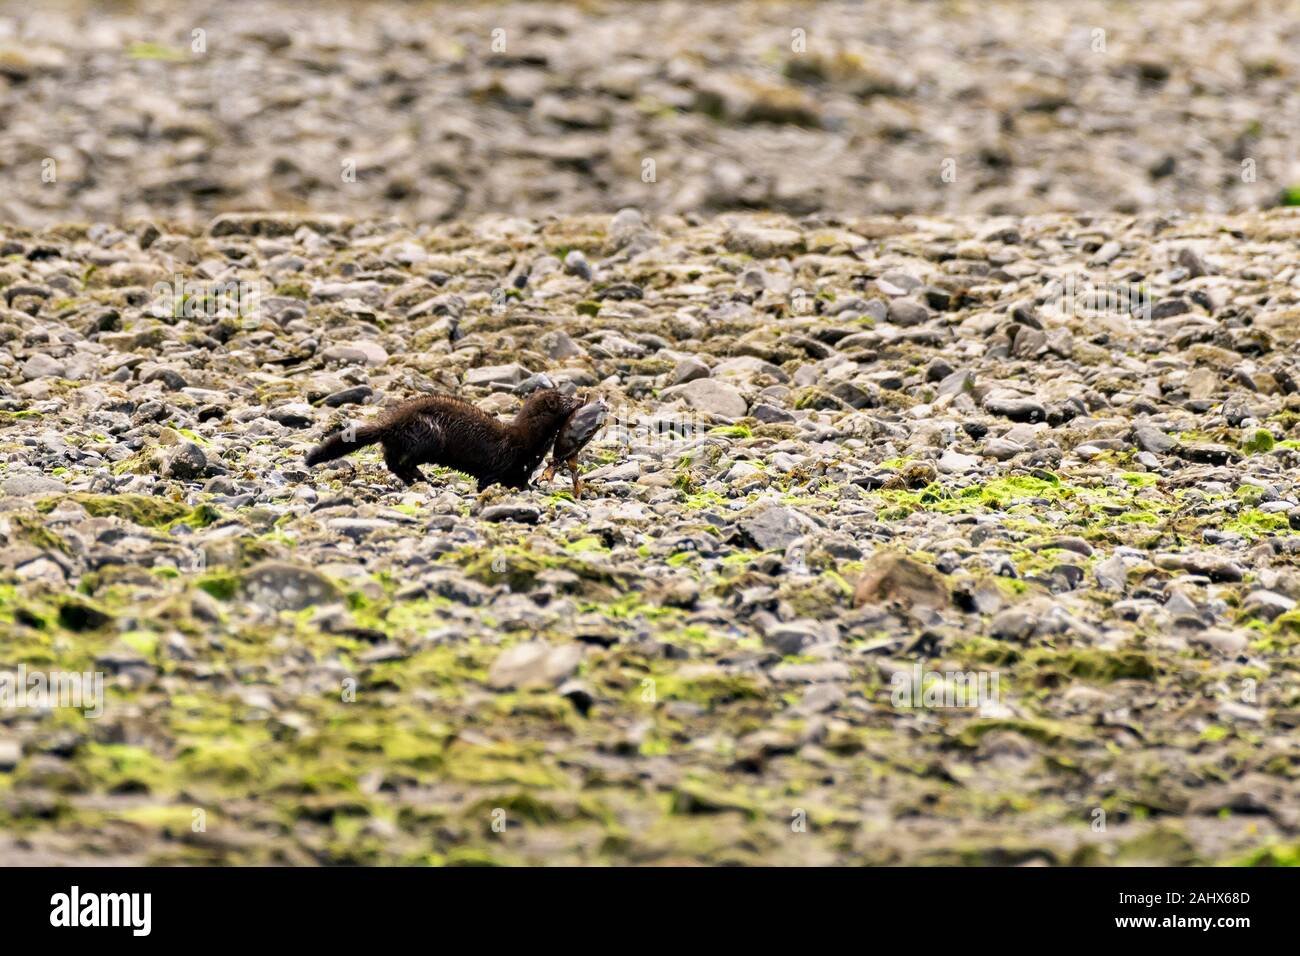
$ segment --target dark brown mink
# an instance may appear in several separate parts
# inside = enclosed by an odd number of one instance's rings
[[[304,458],[310,466],[342,457],[373,442],[383,444],[386,467],[407,486],[425,478],[418,466],[433,463],[477,478],[479,492],[496,483],[515,489],[525,489],[570,414],[584,404],[581,399],[550,389],[532,393],[511,424],[505,425],[472,404],[441,394],[414,399],[388,410],[366,425],[353,426],[331,434]]]

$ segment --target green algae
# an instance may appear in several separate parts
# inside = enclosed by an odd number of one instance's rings
[[[715,708],[738,701],[762,701],[766,696],[762,688],[752,676],[744,674],[734,674],[718,671],[685,676],[673,673],[656,674],[652,679],[656,698],[662,700],[680,700],[698,704],[706,708]],[[635,687],[635,700],[642,700],[644,687]]]
[[[147,748],[132,745],[87,743],[77,755],[77,765],[95,782],[97,789],[110,794],[139,793],[166,795],[174,793],[177,788],[174,767]]]
[[[130,44],[127,50],[127,55],[130,59],[171,62],[180,62],[189,58],[183,50],[151,41],[137,41]]]
[[[194,586],[219,600],[226,601],[233,599],[239,592],[241,584],[239,576],[233,573],[217,572],[202,576],[194,582]]]
[[[1071,725],[1063,722],[1037,719],[976,719],[967,723],[956,736],[955,741],[960,747],[971,748],[977,747],[984,736],[995,731],[1010,731],[1042,744],[1053,746],[1071,745],[1076,746],[1088,744],[1089,738]]]
[[[1133,649],[1119,650],[1080,647],[1060,650],[1050,649],[1032,649],[1024,656],[1025,664],[1043,680],[1057,682],[1063,677],[1109,682],[1123,679],[1154,680],[1160,672],[1155,657],[1151,653]]]
[[[1270,431],[1261,428],[1256,430],[1247,438],[1241,444],[1242,451],[1248,454],[1263,454],[1272,451],[1276,443],[1274,437]]]
[[[141,526],[166,530],[182,523],[195,528],[206,527],[223,517],[216,509],[206,503],[191,507],[182,503],[138,494],[98,495],[83,493],[42,499],[36,506],[39,512],[48,513],[66,499],[80,504],[92,517],[116,517]]]
[[[741,424],[732,424],[734,425],[717,426],[708,430],[708,434],[721,437],[740,439],[748,439],[753,437],[753,433],[747,425]],[[761,464],[761,462],[756,462],[756,464]]]
[[[676,786],[672,792],[671,813],[679,815],[692,815],[737,812],[751,819],[756,819],[761,815],[757,804],[743,797],[734,786],[714,786],[698,780],[686,780]]]
[[[62,537],[48,528],[45,523],[30,515],[18,513],[10,516],[10,520],[19,537],[34,546],[49,551],[57,551],[67,555],[71,554],[70,546]]]
[[[540,747],[501,742],[478,746],[456,741],[446,752],[445,775],[450,779],[473,784],[514,784],[527,787],[548,788],[562,787],[568,781],[563,773],[545,763]]]
[[[1266,535],[1291,531],[1291,526],[1286,515],[1273,512],[1264,512],[1257,509],[1244,509],[1234,517],[1220,525],[1224,530],[1239,533],[1249,538],[1256,538]]]
[[[1283,844],[1279,843],[1254,850],[1231,861],[1228,865],[1248,867],[1300,867],[1300,844]],[[1298,197],[1296,205],[1300,205],[1300,190],[1297,190]]]
[[[471,579],[492,586],[504,584],[516,591],[532,590],[540,574],[552,569],[572,572],[587,588],[623,593],[634,587],[638,577],[634,571],[613,568],[603,564],[586,561],[567,553],[551,555],[541,554],[513,545],[489,550],[471,549],[448,555],[446,560],[460,565]]]

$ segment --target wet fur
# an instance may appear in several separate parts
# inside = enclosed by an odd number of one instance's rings
[[[565,396],[555,389],[531,394],[512,423],[504,425],[472,404],[441,394],[414,399],[381,414],[374,422],[357,428],[351,441],[344,430],[330,435],[306,456],[306,464],[314,465],[344,456],[367,444],[382,443],[387,468],[407,485],[426,479],[419,466],[432,463],[476,477],[480,491],[494,484],[523,490],[545,457],[569,414],[583,404],[576,396]]]

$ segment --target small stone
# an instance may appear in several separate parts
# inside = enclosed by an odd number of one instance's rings
[[[990,623],[989,628],[990,637],[1001,640],[1023,641],[1032,636],[1036,627],[1037,619],[1035,615],[1026,611],[1010,608],[996,615]]]
[[[740,480],[762,473],[762,469],[757,465],[751,462],[745,461],[737,461],[731,467],[724,476],[723,480],[729,483],[734,483]]]
[[[908,274],[897,272],[888,272],[876,280],[876,285],[879,290],[889,296],[894,297],[906,296],[922,286],[922,281]]]
[[[795,656],[806,648],[823,640],[822,629],[816,621],[804,620],[780,623],[763,634],[764,643],[772,647],[783,656]]]
[[[515,386],[513,390],[514,394],[525,397],[539,390],[546,390],[555,388],[555,382],[545,373],[537,373],[529,376]]]
[[[468,386],[485,386],[502,385],[513,388],[528,378],[531,373],[518,362],[504,365],[480,367],[468,370],[465,374],[464,383]]]
[[[638,209],[630,207],[621,208],[611,219],[608,233],[616,248],[621,248],[646,231],[646,226],[643,216]]]
[[[1151,311],[1151,319],[1160,320],[1188,313],[1191,308],[1184,298],[1174,297],[1162,300],[1154,305]]]
[[[389,357],[387,351],[381,346],[376,343],[366,342],[360,342],[353,344],[332,346],[321,352],[321,359],[328,363],[334,362],[346,364],[355,364],[378,367],[387,363]]]
[[[360,542],[378,532],[397,527],[393,522],[380,519],[366,518],[339,517],[330,519],[325,526],[332,532],[355,541]]]
[[[586,281],[590,281],[594,275],[585,255],[580,250],[572,249],[566,255],[564,261],[565,271]]]
[[[950,363],[940,357],[935,357],[926,364],[924,371],[925,381],[930,382],[942,382],[956,371]]]
[[[1105,243],[1100,247],[1089,261],[1088,265],[1093,267],[1110,265],[1109,264],[1118,258],[1122,251],[1122,245],[1117,241],[1112,240]]]
[[[161,382],[168,390],[179,391],[189,386],[189,382],[181,372],[175,369],[166,367],[156,367],[141,376],[141,381],[146,384]]]
[[[1183,247],[1179,252],[1177,258],[1177,264],[1186,270],[1189,278],[1198,278],[1210,274],[1209,268],[1201,257],[1189,247]]]
[[[950,592],[942,576],[933,569],[908,556],[892,552],[878,552],[869,561],[855,588],[853,603],[855,607],[896,604],[906,608],[918,607],[943,608],[951,602]]]
[[[803,250],[803,236],[798,232],[786,229],[758,227],[746,225],[729,230],[724,239],[726,246],[730,251],[745,254],[760,259],[794,255]]]
[[[299,611],[320,604],[331,603],[340,600],[342,596],[331,580],[313,569],[283,562],[264,562],[243,573],[241,587],[246,600],[274,611]]]
[[[1112,555],[1111,557],[1099,563],[1094,566],[1094,573],[1098,586],[1106,590],[1117,592],[1123,592],[1127,582],[1127,572],[1125,563],[1120,555]]]
[[[1215,628],[1211,628],[1197,633],[1189,639],[1189,643],[1208,648],[1225,657],[1236,658],[1247,650],[1249,643],[1248,637],[1240,633]]]
[[[316,417],[314,409],[308,403],[288,403],[283,405],[279,405],[269,410],[266,417],[288,428],[304,428],[309,427],[315,423]]]
[[[762,550],[783,550],[796,540],[815,528],[814,523],[793,508],[772,505],[739,520],[738,525],[755,546]]]
[[[1176,570],[1203,575],[1216,582],[1238,582],[1242,580],[1245,572],[1239,565],[1228,558],[1208,552],[1158,553],[1153,559],[1157,567],[1167,570]]]
[[[411,655],[400,645],[394,642],[382,642],[367,649],[358,656],[358,662],[365,664],[374,664],[404,660]]]
[[[166,458],[163,468],[164,475],[180,480],[194,480],[206,475],[209,468],[207,456],[197,444],[187,441],[177,446]]]
[[[67,490],[67,486],[61,481],[41,475],[13,475],[5,478],[0,484],[0,491],[3,495],[16,497],[60,493]]]
[[[533,505],[521,503],[506,503],[490,506],[482,510],[481,516],[484,520],[492,522],[511,521],[519,523],[535,524],[540,520],[541,514],[540,509]]]
[[[828,682],[842,682],[851,680],[852,674],[848,666],[841,662],[833,661],[822,663],[782,663],[773,668],[770,674],[773,680],[781,682],[814,684]]]
[[[22,745],[20,740],[5,737],[0,739],[0,771],[8,772],[13,770],[22,759]]]
[[[697,358],[689,357],[679,361],[669,376],[669,385],[675,385],[682,384],[709,376],[710,372],[709,366]]]
[[[557,361],[585,356],[586,352],[565,332],[557,330],[548,333],[541,338],[542,347],[548,357]]]
[[[374,395],[374,391],[369,385],[359,385],[334,392],[324,398],[322,403],[328,407],[339,407],[347,405],[368,403]]]
[[[1250,592],[1242,603],[1242,609],[1244,613],[1253,618],[1271,621],[1295,607],[1296,601],[1284,595],[1271,591],[1261,589]]]
[[[984,403],[985,410],[992,414],[1003,416],[1015,422],[1032,423],[1043,422],[1046,418],[1046,408],[1041,403],[1027,398],[998,397],[986,399]]]
[[[543,641],[528,641],[508,648],[499,654],[489,669],[488,685],[496,690],[557,687],[575,672],[584,654],[583,644],[575,642],[559,645]]]
[[[1085,557],[1093,555],[1093,548],[1085,539],[1075,536],[1058,536],[1050,538],[1041,545],[1036,547],[1036,550],[1055,549],[1070,551]]]
[[[683,384],[664,389],[661,393],[662,398],[670,399],[675,396],[680,396],[692,407],[702,412],[723,418],[734,419],[744,417],[748,409],[748,403],[743,396],[735,387],[711,378],[699,378]]]
[[[896,299],[889,304],[887,316],[889,321],[894,324],[905,327],[918,326],[930,320],[931,314],[927,308],[919,303],[905,299]]]
[[[967,474],[978,468],[980,459],[975,456],[967,455],[948,450],[939,459],[936,463],[937,470],[941,473],[950,475]]]
[[[837,685],[833,683],[823,683],[810,685],[804,692],[800,702],[795,709],[802,714],[809,715],[829,712],[835,709],[846,697],[845,692]]]
[[[790,413],[778,407],[762,402],[758,402],[750,409],[749,413],[753,418],[762,423],[788,423],[796,420]]]
[[[953,396],[958,395],[970,389],[974,381],[974,377],[971,369],[959,369],[950,373],[940,380],[937,389],[938,396]]]
[[[1217,708],[1219,716],[1228,721],[1261,724],[1266,720],[1267,714],[1260,708],[1229,700],[1220,700]]]
[[[1008,460],[1026,451],[1026,446],[1003,437],[996,437],[988,440],[983,447],[983,454],[1001,461]]]
[[[46,378],[61,378],[66,374],[67,366],[48,355],[41,353],[37,353],[25,361],[21,368],[21,373],[25,381],[31,381]]]
[[[576,679],[572,679],[563,683],[557,690],[558,695],[568,700],[581,715],[587,716],[595,700],[594,694],[590,686],[586,682]]]

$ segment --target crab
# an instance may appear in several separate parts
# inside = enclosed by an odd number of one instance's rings
[[[541,477],[540,481],[547,482],[553,479],[559,467],[565,465],[573,483],[574,499],[581,496],[581,483],[577,469],[577,455],[589,444],[604,424],[608,409],[603,400],[598,399],[582,406],[568,416],[561,428],[554,445],[551,461]]]

